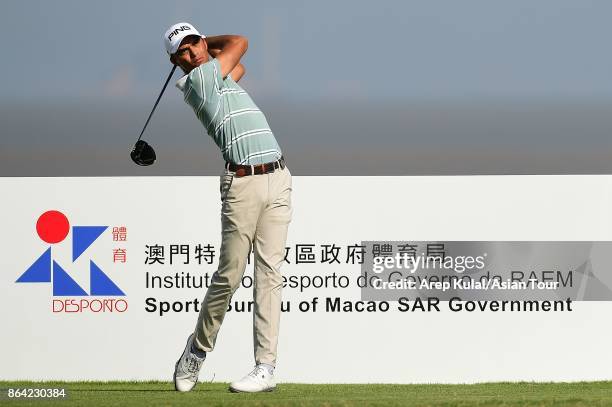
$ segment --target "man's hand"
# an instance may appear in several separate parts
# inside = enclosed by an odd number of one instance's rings
[[[240,59],[245,53],[248,47],[248,41],[246,37],[235,35],[219,35],[219,36],[205,37],[209,53],[214,57],[218,59],[220,64],[222,77],[225,78],[228,74],[232,73],[232,78],[236,81],[241,77],[244,72],[244,68],[242,68],[242,73],[236,72],[238,79],[234,76],[233,72],[237,65],[240,65]]]
[[[230,73],[232,79],[236,82],[238,82],[245,73],[245,68],[243,64],[239,63],[238,63]],[[209,48],[208,51],[212,58],[216,58],[222,50],[218,49],[214,48],[214,49]]]

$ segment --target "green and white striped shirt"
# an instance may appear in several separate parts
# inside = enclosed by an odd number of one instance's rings
[[[264,115],[247,93],[229,75],[223,80],[219,60],[215,58],[194,69],[188,74],[177,81],[176,86],[184,92],[184,101],[191,106],[208,133],[220,149],[225,160],[237,164],[243,164],[252,165],[271,162],[280,159],[282,152],[272,132]]]

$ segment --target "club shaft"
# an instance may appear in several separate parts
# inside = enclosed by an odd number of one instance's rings
[[[156,101],[149,115],[139,136],[137,141],[140,140],[153,114],[166,88],[177,66],[178,65],[173,65],[173,66],[170,72]]]

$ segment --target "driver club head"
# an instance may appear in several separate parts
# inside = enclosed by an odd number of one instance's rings
[[[153,164],[156,158],[156,155],[154,150],[146,141],[142,140],[138,140],[130,154],[131,158],[137,165],[142,166],[148,166]]]

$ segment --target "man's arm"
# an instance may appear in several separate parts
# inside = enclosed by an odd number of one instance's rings
[[[243,64],[239,63],[238,63],[230,73],[232,78],[237,83],[240,79],[245,73],[245,68]],[[214,58],[218,56],[221,51],[221,49],[213,48],[208,48],[208,51],[210,55]]]
[[[240,63],[236,65],[236,66],[231,72],[231,78],[236,82],[238,82],[243,76],[245,72],[245,70],[244,66]]]
[[[205,40],[210,53],[217,58],[220,64],[222,77],[224,78],[233,71],[236,66],[239,65],[241,57],[244,55],[248,47],[248,41],[246,37],[235,35],[221,35],[217,36],[206,37]],[[218,50],[217,55],[213,55],[214,50]],[[237,80],[233,74],[232,79]]]

